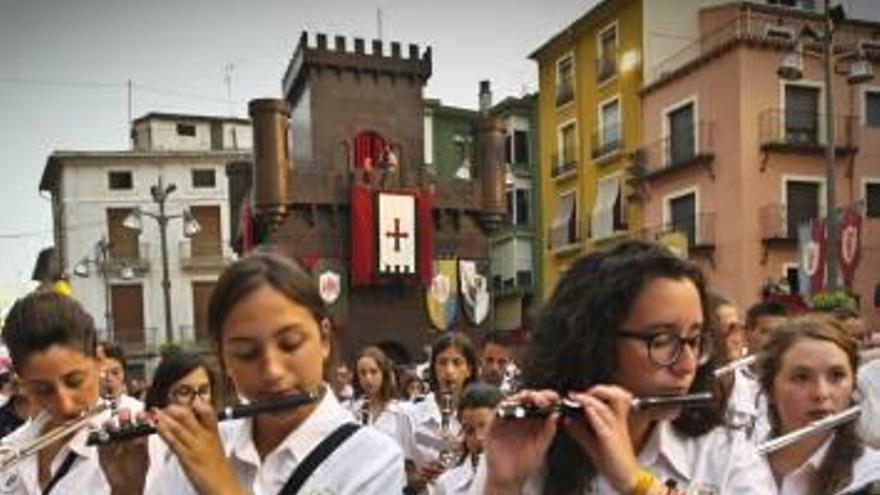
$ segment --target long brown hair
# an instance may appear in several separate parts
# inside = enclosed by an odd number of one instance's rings
[[[355,362],[355,375],[354,386],[356,394],[363,394],[363,389],[357,369],[357,364],[363,358],[370,358],[375,362],[381,373],[382,381],[378,393],[378,398],[383,404],[388,402],[397,396],[397,389],[393,363],[381,349],[375,346],[368,346],[359,353]]]
[[[763,389],[768,395],[768,410],[772,436],[778,435],[781,427],[778,414],[773,399],[773,383],[780,371],[785,353],[798,342],[807,339],[829,342],[840,348],[847,356],[851,371],[854,378],[858,367],[859,359],[858,346],[845,327],[838,321],[830,317],[818,315],[807,315],[788,320],[773,331],[762,349],[758,365],[759,380]],[[828,452],[817,470],[816,482],[811,495],[830,495],[848,485],[852,478],[854,461],[863,453],[863,445],[856,432],[854,423],[851,422],[837,428]]]

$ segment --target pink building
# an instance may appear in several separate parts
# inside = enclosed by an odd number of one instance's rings
[[[645,230],[652,235],[676,229],[689,237],[689,253],[704,269],[714,287],[745,308],[754,303],[765,280],[797,279],[797,226],[801,220],[825,215],[825,99],[827,95],[820,61],[804,56],[804,78],[794,83],[778,78],[777,68],[806,24],[822,32],[821,16],[807,12],[755,3],[732,3],[699,11],[700,41],[654,68],[642,93],[642,144],[633,167],[633,197],[642,207]],[[875,330],[879,326],[873,307],[875,287],[880,281],[880,81],[852,87],[843,75],[835,75],[832,85],[835,110],[836,152],[836,206],[857,203],[865,215],[861,260],[852,290],[860,296],[863,313]],[[837,48],[848,51],[860,50],[880,69],[880,23],[847,20],[835,34]],[[848,68],[847,59],[840,59],[841,68]]]

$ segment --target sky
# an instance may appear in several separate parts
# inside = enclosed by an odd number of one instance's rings
[[[590,8],[597,0],[246,0],[0,0],[0,255],[0,312],[19,294],[31,289],[30,276],[39,249],[52,245],[50,201],[38,192],[38,183],[48,156],[55,150],[122,150],[128,148],[128,80],[132,81],[131,112],[134,118],[152,111],[246,116],[248,100],[258,97],[281,97],[281,79],[302,30],[369,39],[378,37],[377,12],[381,10],[383,40],[432,46],[434,71],[424,94],[452,105],[476,108],[478,80],[491,79],[496,100],[536,89],[536,66],[527,55]]]
[[[446,104],[476,108],[478,80],[491,79],[495,100],[537,90],[537,66],[527,55],[592,7],[598,0],[49,0],[0,0],[0,315],[15,296],[31,289],[30,276],[39,249],[52,245],[50,199],[39,194],[38,183],[47,158],[53,150],[122,150],[128,147],[129,94],[126,81],[131,81],[131,115],[134,119],[150,111],[246,116],[247,100],[259,97],[280,97],[281,79],[302,30],[369,39],[378,37],[377,11],[382,10],[382,39],[433,47],[433,75],[426,88],[425,97],[439,98]],[[844,0],[849,15],[880,20],[880,0]]]

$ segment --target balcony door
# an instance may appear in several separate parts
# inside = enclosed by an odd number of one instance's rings
[[[796,239],[798,234],[798,228],[800,224],[820,216],[820,183],[816,182],[791,180],[786,182],[786,199],[787,237],[791,239]]]
[[[670,221],[672,229],[685,235],[687,239],[689,248],[696,245],[696,197],[695,193],[689,193],[684,195],[673,198],[669,200]]]
[[[139,284],[111,286],[111,299],[114,340],[118,343],[124,345],[141,345],[145,343],[143,287]]]
[[[790,143],[797,144],[809,144],[814,145],[819,143],[819,110],[820,88],[791,84],[787,84],[785,88],[785,140]]]
[[[696,147],[694,119],[694,107],[693,103],[689,103],[673,111],[668,114],[669,136],[669,151],[668,164],[672,165],[685,163],[691,160],[695,155]]]
[[[192,215],[201,227],[201,231],[191,238],[191,253],[193,257],[216,256],[220,256],[222,251],[221,238],[220,210],[218,206],[192,206],[191,211]]]

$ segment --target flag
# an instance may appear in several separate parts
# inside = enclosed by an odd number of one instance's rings
[[[348,308],[348,302],[347,279],[345,269],[340,260],[333,258],[319,258],[312,268],[312,275],[318,287],[320,296],[327,308],[329,314],[334,317],[344,316],[347,312]]]
[[[459,287],[463,302],[463,310],[469,321],[474,325],[479,326],[485,321],[489,313],[490,305],[490,297],[488,287],[488,263],[484,261],[468,260],[459,260]]]
[[[350,214],[350,252],[352,284],[356,286],[371,285],[376,261],[375,248],[375,234],[376,230],[374,212],[373,192],[368,186],[353,185],[351,191]]]
[[[442,331],[450,329],[457,320],[458,310],[458,285],[457,260],[453,259],[432,260],[434,274],[430,284],[426,289],[426,302],[429,319],[434,327]]]
[[[416,207],[416,195],[408,193],[378,192],[377,197],[378,223],[378,273],[382,275],[415,275],[417,270]]]
[[[839,262],[844,281],[845,287],[852,287],[855,271],[860,261],[861,253],[862,218],[858,211],[854,208],[850,207],[845,210],[842,216],[839,226]]]
[[[799,279],[798,283],[800,292],[805,298],[816,292],[821,292],[824,286],[824,258],[824,246],[825,239],[824,230],[824,221],[820,219],[814,219],[798,225],[798,257]]]

